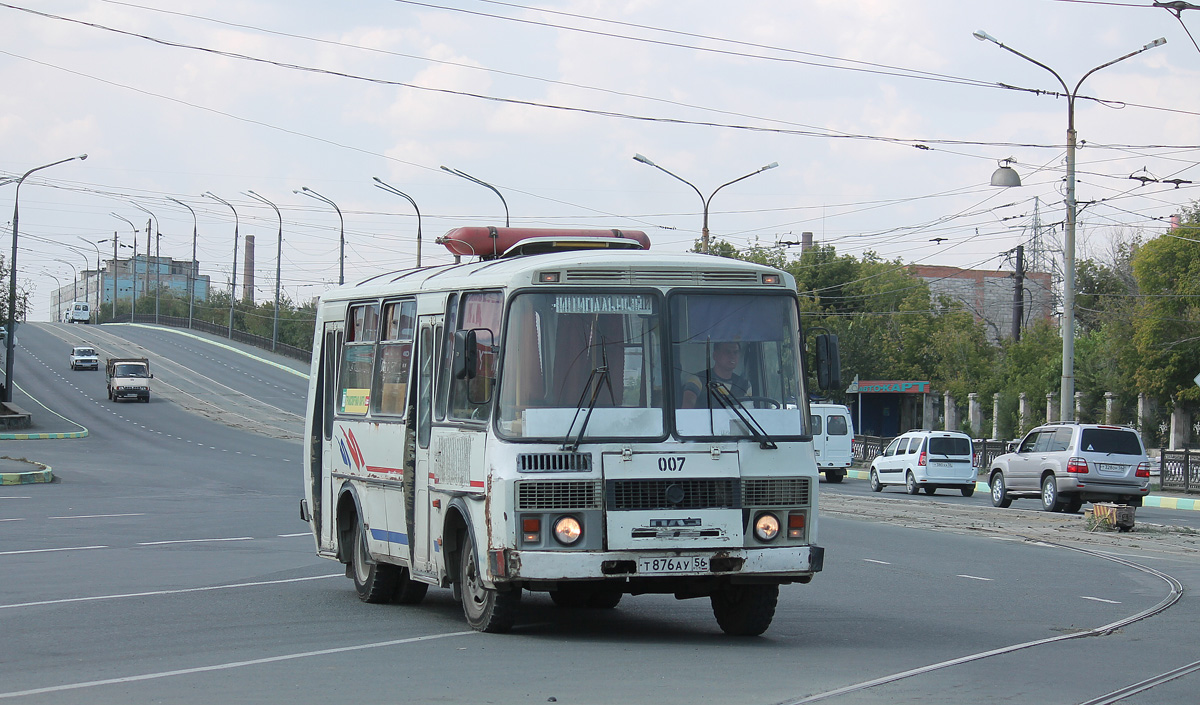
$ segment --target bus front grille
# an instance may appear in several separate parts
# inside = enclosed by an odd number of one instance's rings
[[[591,470],[591,455],[584,453],[524,453],[517,456],[517,469],[521,472],[585,472]]]
[[[645,479],[611,480],[607,482],[607,505],[610,510],[701,509],[722,508],[735,508],[739,506],[738,480],[734,478],[717,478],[713,479],[669,480]]]
[[[584,510],[601,508],[602,495],[599,480],[567,481],[520,481],[516,483],[517,511],[559,510]]]
[[[742,480],[742,502],[745,507],[778,506],[806,506],[810,504],[810,493],[811,489],[810,478],[750,478]]]

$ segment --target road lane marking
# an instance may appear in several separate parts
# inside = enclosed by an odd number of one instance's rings
[[[54,516],[46,517],[49,519],[75,519],[98,518],[124,517],[139,516],[145,516],[145,513],[121,513],[117,514],[82,515],[62,516]]]
[[[992,581],[995,579],[990,578],[968,575],[964,574],[960,574],[955,577],[959,577],[963,578],[976,580],[981,581]]]
[[[289,537],[312,536],[311,532],[300,532],[302,533],[284,534],[278,535],[278,537]]]
[[[862,559],[866,562],[869,562],[877,564],[886,565],[892,565],[888,562],[871,559]]]
[[[253,537],[230,537],[228,538],[210,538],[200,539],[178,540],[172,540],[149,542],[140,542],[135,545],[146,546],[191,543],[241,541],[254,540]]]
[[[25,519],[23,518],[6,518],[4,519],[0,519],[0,522],[7,522],[20,521]]]
[[[189,588],[168,589],[135,593],[117,594],[47,600],[22,603],[0,604],[0,609],[8,609],[24,607],[38,606],[132,598],[204,592],[247,587],[253,587],[310,581],[338,577],[344,577],[344,573],[336,573],[316,576],[265,581],[257,581],[213,586]]]
[[[94,545],[92,546],[68,547],[40,549],[31,549],[8,551],[0,551],[0,555],[10,555],[52,552],[101,549],[108,548],[108,546],[100,545]]]
[[[1120,602],[1096,597],[1088,596],[1079,596],[1083,599],[1110,604],[1123,604]]]
[[[59,685],[25,690],[0,693],[0,699],[4,699],[90,688],[94,687],[159,679],[177,676],[219,671],[286,661],[400,645],[412,644],[452,637],[473,635],[481,633],[473,630],[465,631],[451,632],[325,649],[285,654],[263,658],[153,673]]]

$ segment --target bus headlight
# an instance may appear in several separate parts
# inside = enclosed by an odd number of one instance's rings
[[[780,521],[774,514],[764,512],[756,517],[754,524],[754,535],[761,541],[768,542],[776,538],[780,531]]]
[[[577,518],[570,516],[564,516],[556,519],[553,525],[553,532],[555,537],[558,542],[566,546],[572,545],[578,542],[582,536],[583,531],[582,526]]]

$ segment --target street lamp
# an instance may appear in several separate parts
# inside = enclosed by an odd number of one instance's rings
[[[407,194],[384,182],[377,177],[372,177],[378,187],[391,193],[401,196],[409,201],[416,211],[418,223],[416,241],[416,267],[421,268],[422,239],[421,230],[421,216],[418,205],[413,198]]]
[[[88,244],[92,244],[96,251],[96,267],[97,289],[95,314],[97,325],[100,321],[101,299],[101,290],[102,281],[100,257],[99,247],[99,243],[88,240],[80,236],[76,236],[80,239]]]
[[[238,247],[238,235],[239,219],[236,209],[228,202],[207,191],[202,194],[203,197],[209,197],[230,207],[234,214],[235,220],[234,242],[233,261],[231,271],[230,306],[227,337],[232,340],[236,285],[236,259]]]
[[[972,35],[980,41],[988,41],[1050,72],[1058,81],[1063,88],[1068,107],[1067,147],[1066,152],[1066,224],[1064,238],[1064,289],[1062,331],[1063,344],[1062,355],[1062,373],[1060,391],[1060,418],[1064,421],[1074,421],[1074,338],[1075,332],[1074,299],[1076,217],[1077,213],[1076,188],[1076,157],[1077,135],[1075,128],[1075,101],[1082,83],[1092,74],[1104,68],[1166,43],[1165,38],[1159,38],[1134,51],[1095,67],[1085,73],[1072,90],[1058,73],[1046,65],[1006,45],[982,30],[978,30]]]
[[[504,207],[506,215],[505,228],[510,226],[509,210],[506,202],[500,191],[490,184],[457,169],[450,168],[443,165],[439,166],[442,170],[473,182],[489,189],[495,193],[500,199]]]
[[[149,215],[153,222],[155,240],[155,285],[156,289],[155,302],[155,324],[159,324],[159,310],[161,290],[161,265],[160,261],[161,257],[160,244],[161,233],[158,221],[156,217],[152,212],[135,202],[130,203]],[[148,231],[147,254],[146,290],[149,290],[149,276],[150,240]]]
[[[706,254],[710,253],[710,245],[708,221],[709,215],[709,206],[716,193],[725,187],[751,177],[760,173],[778,166],[778,162],[773,162],[743,176],[718,186],[706,199],[697,187],[690,182],[660,166],[641,154],[634,154],[633,159],[641,163],[654,167],[693,188],[701,199],[703,205],[702,252]]]
[[[136,236],[139,231],[133,223],[119,214],[113,213],[109,214],[129,224],[132,229],[133,235],[133,255],[130,261],[131,277],[131,323],[133,323],[136,310],[136,286],[137,282],[136,261],[136,252],[137,240]],[[115,294],[114,296],[114,318],[116,309]],[[114,268],[116,266],[114,260]]]
[[[280,294],[282,228],[282,216],[277,206],[273,203],[252,190],[248,190],[246,194],[270,206],[275,210],[279,222],[279,226],[277,240],[277,265],[274,310],[273,332],[272,341],[272,352],[276,350],[278,338]]]
[[[342,213],[338,207],[333,201],[309,188],[303,185],[300,190],[294,190],[294,193],[301,195],[307,195],[322,201],[333,207],[337,213],[339,218],[339,285],[344,285],[344,267],[345,249],[344,222]]]
[[[10,266],[8,313],[9,317],[6,341],[5,372],[5,381],[3,391],[3,401],[12,402],[14,356],[15,352],[16,306],[17,298],[16,291],[19,211],[19,191],[22,184],[27,177],[38,171],[77,159],[82,160],[87,159],[87,153],[30,169],[17,179],[14,197],[14,208],[12,222],[12,252]]]
[[[69,266],[73,273],[73,279],[72,304],[76,299],[78,284],[78,271],[71,262],[61,259],[55,259],[54,261]],[[61,296],[59,296],[60,302],[61,305]]]
[[[193,275],[196,266],[196,251],[197,243],[198,221],[195,212],[191,207],[179,200],[168,196],[168,199],[186,208],[191,213],[194,223],[192,245],[192,256],[187,275],[187,288],[189,300],[189,305],[188,328],[191,329],[193,325],[193,318],[195,294],[195,281]]]
[[[53,299],[55,311],[55,322],[62,322],[61,299],[60,291],[62,287],[61,283],[57,276],[51,273],[47,270],[42,270],[41,275],[50,277],[56,281],[56,287]]]

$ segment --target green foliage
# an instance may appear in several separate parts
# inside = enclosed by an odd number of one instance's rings
[[[1163,400],[1188,403],[1200,402],[1200,389],[1192,380],[1200,370],[1200,248],[1195,241],[1200,239],[1200,209],[1194,206],[1188,213],[1188,226],[1147,242],[1138,249],[1133,259],[1133,269],[1140,296],[1135,305],[1132,319],[1133,345],[1136,351],[1136,366],[1133,376],[1139,388]]]

